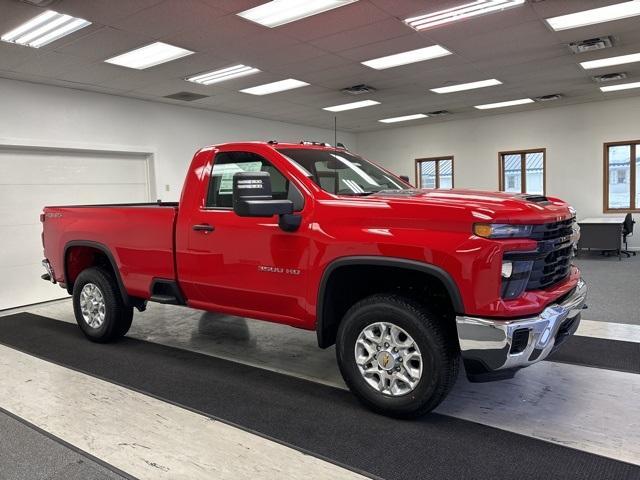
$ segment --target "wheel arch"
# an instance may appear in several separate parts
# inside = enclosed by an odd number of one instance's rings
[[[64,280],[65,280],[67,292],[71,295],[73,292],[73,287],[76,276],[71,275],[70,268],[69,254],[76,248],[84,248],[99,252],[106,258],[113,273],[118,286],[118,289],[126,306],[131,306],[135,303],[127,292],[121,277],[120,271],[113,255],[107,246],[99,242],[84,240],[74,240],[66,243],[64,248],[63,259]],[[93,261],[85,263],[84,268],[91,266],[95,266],[97,262]]]
[[[370,256],[351,256],[337,259],[330,263],[324,270],[319,286],[316,310],[316,330],[318,345],[322,348],[327,348],[334,344],[337,329],[341,319],[340,311],[334,312],[327,304],[333,301],[332,296],[332,282],[334,278],[334,274],[343,269],[351,267],[358,268],[364,267],[379,268],[383,270],[392,269],[426,276],[441,284],[448,297],[454,314],[464,314],[464,307],[458,286],[450,275],[443,269],[435,265],[423,262],[401,258]]]

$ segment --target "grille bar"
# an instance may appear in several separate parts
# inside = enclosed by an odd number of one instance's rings
[[[538,290],[548,288],[564,280],[570,275],[571,267],[571,260],[573,256],[573,245],[571,239],[574,218],[562,221],[533,226],[531,237],[539,242],[536,251],[530,252],[519,252],[507,253],[504,257],[522,260],[529,260],[533,261],[532,269],[525,290]]]

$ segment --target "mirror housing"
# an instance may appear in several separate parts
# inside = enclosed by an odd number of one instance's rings
[[[239,172],[233,175],[233,193],[232,198],[234,211],[238,216],[245,217],[271,217],[275,215],[289,215],[293,213],[293,202],[289,200],[273,200],[272,195],[270,176],[269,172]]]

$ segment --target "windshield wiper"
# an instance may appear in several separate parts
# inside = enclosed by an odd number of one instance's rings
[[[368,196],[380,192],[378,191],[367,191],[363,192],[343,192],[337,193],[337,195],[354,196]]]

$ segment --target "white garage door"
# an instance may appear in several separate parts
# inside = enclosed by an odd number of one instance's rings
[[[44,205],[140,202],[149,202],[150,194],[147,156],[140,154],[92,152],[71,150],[14,148],[0,147],[0,310],[64,297],[67,293],[56,285],[42,281],[39,276],[44,272],[41,266],[42,255],[40,214]]]

